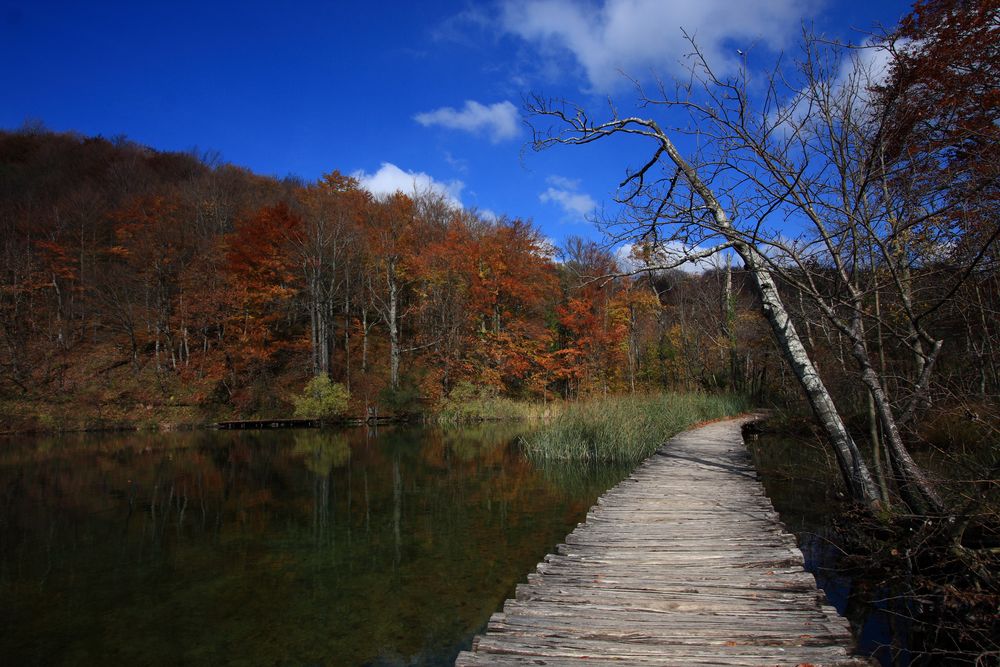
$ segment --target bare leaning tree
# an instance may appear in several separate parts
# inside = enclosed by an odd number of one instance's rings
[[[985,239],[978,251],[964,254],[966,266],[940,274],[935,293],[914,298],[913,271],[931,271],[935,255],[949,252],[962,231],[946,223],[948,199],[903,177],[904,163],[887,159],[884,147],[884,120],[869,99],[880,74],[873,66],[873,52],[836,46],[805,36],[800,60],[791,69],[778,65],[764,81],[752,80],[745,65],[731,77],[718,73],[693,41],[689,79],[669,87],[660,81],[651,93],[634,81],[641,115],[622,117],[613,105],[604,119],[594,119],[581,107],[536,97],[529,100],[536,149],[630,138],[647,148],[646,158],[629,168],[617,191],[622,213],[608,227],[613,239],[646,248],[651,268],[664,269],[724,251],[736,253],[751,277],[777,345],[781,348],[828,439],[852,497],[872,509],[882,508],[888,495],[883,475],[874,475],[847,427],[807,346],[797,330],[785,296],[794,292],[842,342],[868,400],[875,429],[903,501],[916,514],[940,514],[947,511],[939,491],[908,451],[905,426],[921,410],[937,360],[946,342],[929,330],[927,317],[953,296],[996,238]],[[888,372],[877,356],[883,339],[907,351],[914,361],[907,378]],[[670,128],[657,118],[685,120]],[[881,312],[881,304],[894,303],[891,316]]]

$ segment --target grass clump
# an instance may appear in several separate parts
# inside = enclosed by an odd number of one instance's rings
[[[699,422],[738,414],[749,410],[749,401],[740,395],[670,394],[640,395],[603,398],[568,405],[548,426],[521,440],[524,451],[533,461],[564,460],[594,461],[635,465],[650,455],[669,438]]]
[[[549,417],[553,411],[551,405],[544,405],[497,396],[487,388],[464,382],[457,385],[442,402],[436,416],[438,422],[447,424],[470,423],[488,421],[538,421]]]

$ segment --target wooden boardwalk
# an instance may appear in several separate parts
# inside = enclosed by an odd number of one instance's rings
[[[868,660],[850,657],[853,642],[848,623],[827,604],[812,575],[803,570],[803,559],[793,537],[785,531],[754,473],[741,434],[742,419],[715,423],[678,435],[642,464],[626,480],[603,495],[582,523],[516,589],[516,596],[489,620],[486,633],[476,637],[471,651],[458,655],[457,666],[511,665],[868,665]]]

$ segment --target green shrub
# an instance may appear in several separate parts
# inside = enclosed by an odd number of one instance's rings
[[[334,419],[344,414],[347,409],[350,396],[348,391],[342,384],[332,382],[327,375],[319,375],[310,380],[301,395],[293,399],[296,417],[316,419]]]

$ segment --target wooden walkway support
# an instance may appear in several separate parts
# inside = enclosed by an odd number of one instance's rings
[[[460,653],[456,662],[459,667],[490,665],[790,665],[869,665],[870,661],[850,656],[853,642],[848,623],[827,604],[812,575],[803,570],[803,558],[793,537],[784,530],[753,469],[741,435],[742,418],[712,424],[677,435],[636,469],[630,477],[603,495],[582,523],[516,589],[516,596],[489,620],[486,633],[475,637],[471,651]]]

